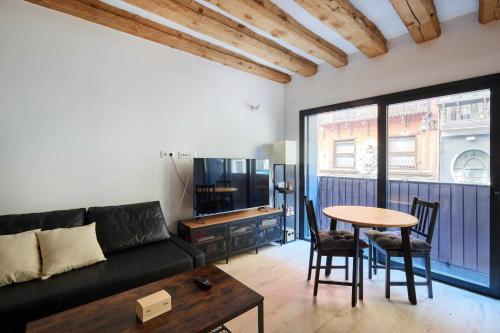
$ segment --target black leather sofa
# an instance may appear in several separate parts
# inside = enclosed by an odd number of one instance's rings
[[[26,323],[58,312],[173,275],[204,265],[204,253],[177,237],[168,233],[159,202],[149,202],[140,204],[106,207],[94,207],[41,213],[0,216],[0,235],[17,233],[35,229],[49,230],[47,229],[74,227],[96,222],[96,234],[107,260],[93,265],[50,277],[46,280],[36,280],[0,287],[0,332],[24,332]]]

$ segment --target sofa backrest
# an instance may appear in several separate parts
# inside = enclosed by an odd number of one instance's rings
[[[159,201],[143,203],[102,207],[92,207],[88,209],[87,216],[87,223],[96,223],[96,231],[97,237],[102,249],[105,254],[139,246],[145,244],[168,239],[169,235]]]
[[[77,209],[63,210],[38,213],[20,214],[16,214],[0,216],[0,235],[13,234],[35,229],[50,230],[50,229],[76,227],[84,225],[86,220],[85,218],[86,208],[79,208]]]

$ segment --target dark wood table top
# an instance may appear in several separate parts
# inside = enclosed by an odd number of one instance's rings
[[[260,304],[264,298],[259,294],[221,270],[214,266],[207,266],[171,277],[93,302],[44,318],[31,322],[27,326],[27,332],[174,332],[206,332],[225,323]],[[137,319],[135,312],[136,300],[163,289],[172,296],[172,310],[148,321],[143,324]],[[212,288],[208,291],[200,291],[193,281],[196,276],[206,277],[212,284]]]

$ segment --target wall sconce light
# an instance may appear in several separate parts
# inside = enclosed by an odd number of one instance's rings
[[[251,111],[253,112],[258,111],[260,110],[262,106],[259,104],[255,104],[257,105],[251,105],[249,106]]]

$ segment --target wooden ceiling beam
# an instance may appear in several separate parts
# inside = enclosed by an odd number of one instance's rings
[[[269,0],[205,0],[231,15],[251,25],[304,51],[309,54],[325,61],[336,67],[341,67],[347,65],[347,55],[340,49],[314,34]]]
[[[479,19],[480,23],[485,24],[496,20],[500,20],[500,0],[479,0],[479,13],[478,11]]]
[[[250,29],[235,21],[211,9],[200,4],[193,0],[124,0],[127,2],[142,9],[160,16],[195,31],[216,39],[227,44],[238,48],[276,65],[282,67],[306,77],[314,75],[317,71],[317,65],[305,58],[293,53],[280,45],[264,37],[259,35]]]
[[[439,37],[441,33],[441,29],[435,6],[433,0],[390,0],[394,8],[408,30],[410,34],[416,43],[422,43]]]
[[[108,5],[97,0],[26,0],[26,1],[39,5],[123,32],[202,57],[209,60],[274,81],[281,83],[287,83],[291,81],[291,77],[289,75],[255,62],[238,54],[175,30],[156,23],[130,13]]]
[[[323,22],[349,41],[368,57],[371,58],[388,52],[387,41],[379,29],[362,13],[347,0],[294,0],[301,6],[314,16]]]

